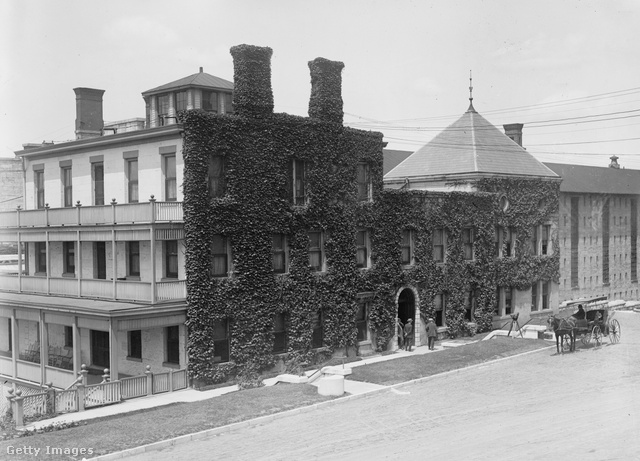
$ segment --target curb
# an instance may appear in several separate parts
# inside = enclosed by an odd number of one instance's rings
[[[437,378],[474,369],[480,367],[547,350],[556,346],[554,345],[517,354],[437,374],[383,387],[358,394],[354,394],[330,400],[269,415],[263,416],[202,431],[144,445],[137,447],[86,459],[88,461],[107,461],[116,460],[139,454],[157,450],[192,441],[252,426],[258,426],[276,419],[317,410],[324,407],[335,405],[348,401],[364,398],[405,386],[419,384]]]

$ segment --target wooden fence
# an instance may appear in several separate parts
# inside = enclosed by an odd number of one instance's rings
[[[53,388],[50,382],[41,392],[24,392],[20,390],[9,389],[7,399],[17,426],[24,426],[24,418],[32,418],[42,415],[51,415],[79,411],[83,411],[88,408],[114,404],[128,399],[188,388],[187,369],[157,373],[153,373],[148,365],[144,375],[125,378],[111,382],[107,368],[101,383],[90,385],[86,384],[88,371],[84,364],[77,380],[65,390],[60,390]]]

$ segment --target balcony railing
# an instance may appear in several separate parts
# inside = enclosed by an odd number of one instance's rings
[[[83,206],[78,203],[75,207],[57,208],[46,207],[42,209],[30,210],[19,209],[15,211],[0,212],[0,228],[20,228],[58,226],[97,225],[167,222],[183,222],[183,213],[182,202],[160,202],[153,199],[143,203],[136,203],[118,204],[114,202],[108,205],[92,206]]]
[[[21,276],[0,274],[0,290],[25,293],[47,294],[88,298],[108,299],[141,302],[153,302],[153,284],[149,282],[122,280],[117,281],[97,279],[81,279],[79,284],[77,279],[69,278],[49,278],[38,276]],[[164,281],[155,283],[155,301],[164,301],[186,299],[186,280],[176,280],[174,281]]]

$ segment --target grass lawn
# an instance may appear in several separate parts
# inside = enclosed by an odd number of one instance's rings
[[[32,436],[0,441],[0,459],[23,460],[65,460],[82,459],[83,456],[47,454],[47,447],[70,448],[90,448],[94,451],[87,458],[126,449],[212,428],[309,405],[333,398],[320,396],[314,386],[286,384],[281,383],[275,386],[234,392],[200,402],[176,404],[88,421],[79,426],[57,431],[36,434]],[[497,337],[490,340],[478,342],[429,354],[405,357],[373,364],[354,367],[349,379],[387,385],[399,383],[545,347],[551,344],[542,340],[515,340],[511,338]],[[19,455],[7,453],[8,447],[30,447],[32,452]],[[42,449],[36,458],[33,452],[37,448]]]
[[[316,388],[312,386],[287,384],[282,383],[275,386],[252,389],[227,394],[199,402],[175,404],[142,411],[87,421],[85,425],[0,442],[0,459],[21,460],[63,460],[82,459],[82,454],[76,457],[67,455],[46,455],[46,447],[79,448],[93,448],[93,453],[88,458],[204,430],[312,404],[334,398],[319,395]],[[40,454],[9,455],[7,451],[9,446],[40,448]]]
[[[352,373],[347,379],[383,385],[391,385],[411,380],[434,375],[488,361],[546,347],[552,343],[542,340],[523,340],[497,336],[491,339],[453,348],[448,348],[438,352],[354,367]]]

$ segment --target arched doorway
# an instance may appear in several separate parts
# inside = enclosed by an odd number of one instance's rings
[[[404,288],[401,292],[398,298],[398,317],[402,324],[406,324],[407,320],[410,318],[415,320],[415,297],[413,291],[408,288]]]

